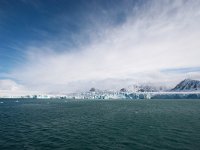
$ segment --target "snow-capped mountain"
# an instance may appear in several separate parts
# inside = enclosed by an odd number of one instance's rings
[[[164,87],[160,86],[146,85],[132,85],[128,87],[127,90],[127,91],[132,92],[158,92],[164,91],[168,90]]]
[[[193,91],[200,91],[200,81],[196,80],[186,79],[182,81],[174,87],[171,91],[177,92],[182,91],[180,92],[184,91],[182,92]]]
[[[31,95],[15,97],[7,97],[8,98],[22,98],[43,99],[200,99],[200,81],[196,80],[186,79],[177,84],[174,88],[170,90],[164,86],[158,86],[151,84],[147,85],[147,84],[136,85],[132,85],[125,88],[104,90],[97,89],[93,87],[87,91],[83,92],[79,92],[66,94],[57,95],[53,94],[45,95],[42,94],[38,95]]]

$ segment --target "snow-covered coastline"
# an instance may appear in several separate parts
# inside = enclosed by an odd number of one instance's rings
[[[149,86],[135,86],[136,88],[132,90],[128,90],[125,88],[123,88],[117,91],[118,90],[98,90],[94,88],[92,88],[88,91],[84,92],[80,92],[67,94],[40,94],[28,95],[8,96],[1,96],[0,98],[12,98],[33,99],[200,99],[200,81],[195,80],[185,79],[175,86],[175,88],[171,89],[167,89],[163,90],[163,88],[157,88]],[[159,90],[154,90],[157,89]]]

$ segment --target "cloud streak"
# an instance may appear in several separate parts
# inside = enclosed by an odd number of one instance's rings
[[[162,72],[163,69],[175,68],[182,68],[199,67],[200,63],[199,59],[200,53],[200,28],[200,2],[196,1],[148,1],[139,7],[135,6],[127,12],[119,24],[107,23],[111,18],[107,18],[101,25],[98,20],[95,26],[95,15],[88,17],[93,20],[93,26],[90,26],[84,31],[79,34],[71,35],[71,37],[77,46],[73,47],[65,47],[70,42],[65,39],[65,29],[58,37],[48,41],[43,44],[26,45],[26,58],[24,64],[15,67],[8,76],[16,79],[29,90],[35,90],[49,92],[72,92],[78,90],[83,90],[87,89],[91,86],[95,86],[103,89],[118,87],[122,87],[137,82],[165,83],[171,85],[186,77],[188,77],[200,79],[199,72],[179,74]],[[117,10],[113,10],[112,14],[120,14]],[[82,42],[86,40],[88,42]]]

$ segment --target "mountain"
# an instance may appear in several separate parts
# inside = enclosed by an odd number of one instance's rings
[[[196,91],[200,91],[200,81],[196,80],[186,79],[182,81],[174,87],[171,91],[176,92],[180,92],[178,91],[183,92],[181,91],[185,92]]]
[[[157,86],[149,85],[132,85],[128,87],[127,90],[127,91],[132,92],[157,92],[166,91],[166,87]]]

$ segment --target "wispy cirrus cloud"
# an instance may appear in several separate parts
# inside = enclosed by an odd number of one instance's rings
[[[113,9],[111,13],[101,10],[104,14],[109,16],[102,19],[103,21],[94,15],[84,16],[85,21],[91,21],[82,31],[70,34],[70,41],[75,44],[69,46],[69,39],[65,35],[70,33],[65,32],[65,27],[62,28],[58,37],[49,39],[43,43],[43,42],[26,45],[26,50],[24,63],[13,69],[9,75],[17,80],[28,89],[49,92],[55,91],[58,92],[69,92],[88,89],[91,85],[102,88],[107,88],[120,87],[137,82],[163,83],[172,85],[184,78],[190,77],[200,79],[199,71],[197,70],[191,73],[185,73],[181,74],[173,73],[164,73],[161,71],[170,68],[184,68],[199,67],[200,63],[199,59],[200,53],[199,49],[200,45],[199,41],[200,37],[200,2],[196,1],[148,1],[143,4],[134,6],[127,13],[120,12],[124,9]],[[115,15],[115,21],[112,20]],[[116,22],[118,16],[119,22]]]

